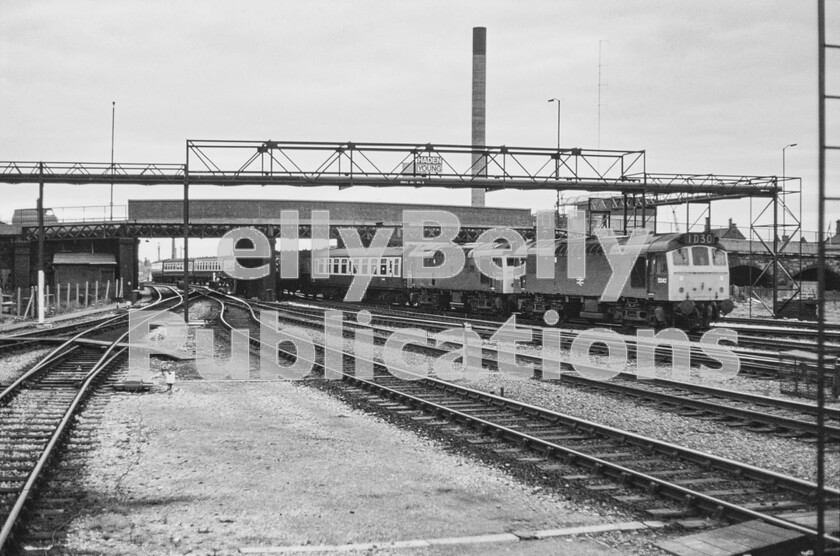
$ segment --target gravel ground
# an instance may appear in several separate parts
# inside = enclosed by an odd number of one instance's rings
[[[11,354],[0,356],[0,385],[8,385],[20,376],[23,372],[29,368],[43,356],[49,353],[50,349],[46,348],[15,354]]]
[[[816,451],[814,446],[802,442],[764,434],[757,434],[708,421],[685,417],[638,405],[632,402],[553,384],[492,373],[490,377],[480,380],[463,380],[458,383],[472,388],[498,394],[503,387],[506,397],[557,411],[566,414],[662,440],[812,481],[816,480]],[[837,451],[828,452],[826,459],[826,475],[829,485],[840,489],[840,458]]]
[[[173,395],[119,396],[108,405],[98,437],[100,445],[91,455],[86,472],[87,496],[95,500],[88,514],[73,522],[68,538],[69,550],[106,554],[229,554],[244,546],[353,543],[467,535],[633,520],[632,516],[577,505],[559,496],[534,491],[500,469],[447,452],[445,447],[424,436],[396,428],[375,417],[356,411],[323,393],[296,383],[211,383],[182,381]],[[564,539],[543,545],[543,554],[557,544],[580,554],[622,554],[588,540],[579,545]],[[513,546],[483,546],[473,554],[522,553]],[[444,554],[471,553],[460,550],[424,550],[400,552],[400,554]],[[628,535],[609,535],[613,544],[629,544]]]
[[[529,485],[495,462],[483,462],[453,450],[424,433],[396,427],[371,414],[362,412],[304,383],[189,380],[198,378],[193,362],[152,361],[155,368],[175,368],[179,380],[172,395],[165,394],[159,375],[151,394],[143,396],[119,395],[108,405],[98,434],[99,446],[91,452],[85,475],[87,496],[97,501],[71,524],[67,543],[73,554],[230,554],[245,546],[381,542],[632,521],[639,518],[613,506],[594,503],[581,504]],[[649,530],[528,542],[358,552],[366,554],[434,555],[557,554],[665,554],[651,544],[675,533]],[[208,317],[212,304],[194,304],[190,317]],[[251,373],[255,377],[259,360],[251,357]],[[226,351],[227,336],[220,334],[222,351]]]

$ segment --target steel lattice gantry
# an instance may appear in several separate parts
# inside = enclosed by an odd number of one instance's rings
[[[67,223],[44,225],[44,235],[47,240],[66,239],[85,239],[155,237],[175,237],[183,234],[183,224],[170,222],[153,223],[128,222],[94,223]],[[281,226],[276,224],[239,224],[233,225],[229,223],[191,223],[189,225],[189,237],[193,239],[220,238],[234,227],[245,226],[256,229],[269,238],[276,239],[281,238]],[[457,243],[466,243],[475,242],[482,232],[486,231],[487,227],[462,226],[453,241]],[[364,225],[356,225],[360,239],[365,246],[369,245],[378,228],[388,228],[394,226]],[[39,237],[39,228],[35,226],[23,226],[21,236],[24,241],[37,241]],[[312,226],[308,224],[298,224],[298,239],[312,239]],[[512,228],[524,238],[530,240],[535,238],[535,228]],[[339,230],[347,225],[331,224],[329,230],[329,239],[340,239]],[[437,237],[440,232],[440,226],[424,226],[424,236],[429,237]],[[393,240],[402,240],[402,231],[398,226],[393,235]]]
[[[0,183],[28,183],[173,185],[177,184],[231,186],[244,185],[423,187],[540,190],[570,190],[652,196],[655,204],[665,204],[749,197],[773,197],[778,189],[776,176],[741,176],[702,174],[667,174],[646,172],[645,151],[532,148],[499,146],[482,147],[424,144],[187,140],[185,164],[149,164],[57,162],[0,162]]]

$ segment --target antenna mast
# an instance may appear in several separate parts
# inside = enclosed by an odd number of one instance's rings
[[[601,131],[601,106],[607,106],[602,104],[602,87],[606,87],[606,84],[602,83],[602,69],[604,66],[602,63],[602,44],[608,41],[599,40],[598,78],[598,93],[597,116],[597,147],[600,151]]]

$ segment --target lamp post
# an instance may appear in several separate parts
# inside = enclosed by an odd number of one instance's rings
[[[547,102],[557,102],[557,150],[555,162],[555,179],[559,180],[559,168],[560,146],[561,113],[561,100],[557,98],[550,98]],[[556,214],[555,219],[559,225],[560,197],[560,189],[558,188],[556,192],[557,197],[556,202]]]
[[[113,220],[113,190],[114,182],[113,184],[114,166],[114,137],[115,109],[115,101],[112,101],[112,118],[111,141],[111,161],[110,168],[111,172],[110,197],[110,220]]]
[[[560,139],[561,117],[561,100],[557,98],[548,99],[548,102],[557,102],[557,148],[559,151],[560,145]]]
[[[786,175],[785,160],[785,155],[788,148],[796,147],[799,144],[795,143],[787,145],[783,147],[782,152],[782,194],[784,200],[785,188],[785,179]],[[785,211],[783,211],[783,230],[785,229],[786,219]],[[801,220],[800,225],[801,227]],[[801,199],[800,202],[801,205]],[[786,207],[786,201],[785,204]],[[800,231],[801,234],[801,228]]]

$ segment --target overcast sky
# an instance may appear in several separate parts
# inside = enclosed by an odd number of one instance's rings
[[[646,150],[648,172],[781,175],[783,146],[799,143],[787,151],[787,174],[804,177],[806,229],[815,229],[817,149],[817,34],[815,1],[527,1],[398,2],[390,1],[143,2],[0,1],[0,160],[109,161],[112,101],[116,101],[115,159],[119,162],[183,162],[185,139],[252,139],[469,144],[470,128],[472,27],[487,26],[487,144],[550,147],[556,142],[556,105],[547,103],[548,97],[562,98],[562,144],[567,147],[597,147],[598,43],[603,40],[601,148]],[[292,189],[279,188],[196,188],[193,198],[316,198],[469,204],[469,191]],[[46,187],[45,206],[107,205],[108,186],[51,186]],[[14,207],[35,206],[37,185],[0,185],[0,219],[8,220]],[[553,204],[553,193],[488,193],[488,205],[544,208]],[[180,197],[182,188],[116,187],[116,205],[129,198]],[[745,206],[719,205],[712,221],[749,224]],[[829,92],[840,93],[840,54],[829,58]],[[829,13],[829,39],[839,43],[840,13]],[[831,114],[829,138],[840,144],[839,106]]]

